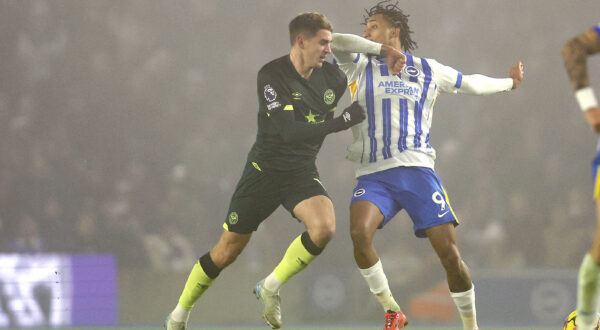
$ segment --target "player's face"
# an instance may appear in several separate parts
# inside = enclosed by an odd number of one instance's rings
[[[392,27],[388,21],[384,18],[382,14],[376,14],[368,18],[364,34],[364,38],[379,43],[389,45],[391,40],[395,37],[393,31],[398,29]]]
[[[304,60],[308,67],[322,67],[323,63],[326,59],[327,55],[331,53],[330,45],[332,41],[331,31],[325,29],[321,29],[311,38],[303,40],[303,44],[302,48],[304,55]]]

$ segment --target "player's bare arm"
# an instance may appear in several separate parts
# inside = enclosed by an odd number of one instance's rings
[[[509,74],[509,77],[513,79],[513,85],[512,89],[516,89],[523,79],[524,75],[524,66],[523,64],[520,60],[516,65],[511,67]]]
[[[578,102],[580,97],[586,99],[585,93],[593,93],[590,88],[587,66],[587,59],[588,55],[596,54],[600,52],[600,39],[594,30],[590,29],[568,41],[562,48],[562,55],[569,79],[576,93],[582,93],[583,95],[578,96]],[[596,133],[600,133],[600,108],[593,101],[590,107],[580,104],[587,109],[582,109],[587,123],[593,128]]]
[[[587,56],[600,52],[600,39],[597,34],[592,28],[568,41],[563,47],[562,51],[562,55],[570,82],[575,90],[578,90],[590,86],[587,69]]]

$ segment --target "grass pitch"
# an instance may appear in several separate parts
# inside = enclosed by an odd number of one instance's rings
[[[380,329],[380,326],[362,326],[348,325],[312,326],[291,325],[281,328],[287,330],[371,330]],[[226,326],[222,325],[214,326],[196,326],[192,323],[188,328],[191,330],[253,330],[267,330],[271,327],[263,326],[250,326],[246,327],[234,326]],[[485,330],[555,330],[561,328],[562,326],[556,327],[486,327]],[[122,326],[118,327],[94,328],[99,330],[103,329],[122,330],[134,330],[157,329],[157,326]],[[409,330],[445,330],[456,329],[456,327],[417,326],[411,326],[406,328]],[[84,327],[86,328],[64,328],[62,329],[79,330],[89,330],[93,328]],[[52,328],[46,328],[49,330]]]

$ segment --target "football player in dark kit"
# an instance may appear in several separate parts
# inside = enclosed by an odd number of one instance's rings
[[[253,231],[281,204],[293,215],[306,226],[306,231],[300,235],[290,244],[281,261],[270,274],[256,285],[253,291],[264,307],[263,315],[268,325],[275,329],[282,327],[279,291],[280,286],[311,263],[323,250],[335,233],[335,217],[333,205],[320,181],[315,163],[317,154],[327,134],[344,130],[365,119],[364,109],[355,102],[343,111],[339,117],[334,118],[334,111],[347,86],[346,75],[335,66],[325,61],[326,56],[331,53],[332,26],[324,15],[312,12],[299,14],[289,24],[291,47],[290,53],[266,64],[258,73],[257,90],[259,99],[258,128],[256,140],[250,152],[241,178],[232,197],[222,236],[215,246],[194,265],[177,305],[167,318],[164,326],[168,329],[185,329],[189,314],[194,304],[224,268],[233,263],[249,241]]]

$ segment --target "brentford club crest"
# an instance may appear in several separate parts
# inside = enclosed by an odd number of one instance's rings
[[[335,94],[333,90],[331,89],[327,89],[324,93],[324,102],[328,105],[332,105],[335,100]]]

